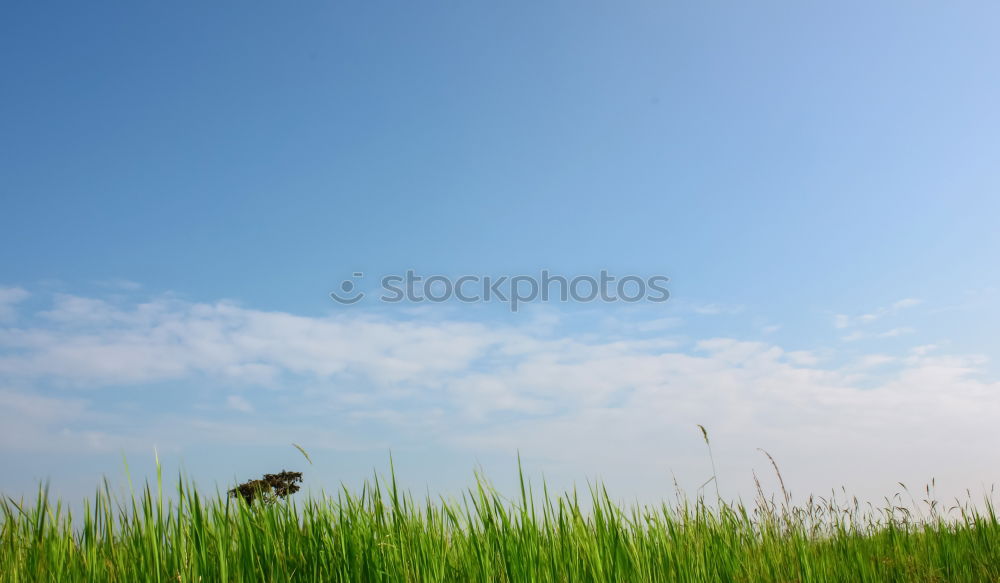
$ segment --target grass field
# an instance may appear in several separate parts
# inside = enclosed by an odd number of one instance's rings
[[[360,491],[252,505],[222,494],[205,497],[180,477],[174,495],[164,496],[162,481],[140,488],[123,501],[105,484],[75,517],[43,491],[32,505],[6,498],[0,505],[0,580],[5,581],[554,581],[690,581],[871,581],[1000,581],[1000,529],[991,504],[962,504],[946,509],[933,502],[902,507],[889,498],[882,509],[847,500],[813,499],[800,506],[760,495],[753,504],[721,503],[714,498],[687,500],[680,496],[656,507],[621,507],[599,486],[589,488],[585,496],[535,491],[522,480],[520,496],[507,500],[481,479],[461,499],[418,499],[399,490],[393,477],[373,480]]]

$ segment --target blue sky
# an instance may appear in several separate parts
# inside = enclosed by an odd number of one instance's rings
[[[519,449],[530,470],[567,483],[602,475],[624,496],[657,497],[674,473],[685,486],[701,484],[708,465],[694,423],[710,427],[729,493],[752,489],[751,469],[767,470],[755,447],[771,449],[801,492],[844,486],[879,497],[901,480],[943,482],[957,492],[997,480],[998,300],[1000,101],[996,4],[726,3],[356,5],[314,2],[260,5],[218,2],[209,5],[10,4],[0,20],[0,332],[1,462],[24,473],[0,477],[3,492],[26,493],[43,477],[68,491],[88,491],[102,473],[119,473],[122,450],[142,469],[155,445],[170,468],[182,463],[207,484],[302,463],[288,442],[302,443],[315,457],[314,487],[356,482],[392,452],[415,487],[458,488],[480,462],[501,482]],[[336,305],[327,294],[360,270],[371,288],[377,276],[409,270],[428,275],[598,274],[669,275],[671,299],[663,304],[534,304],[516,314],[497,305]]]

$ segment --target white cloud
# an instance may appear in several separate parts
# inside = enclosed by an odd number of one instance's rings
[[[356,372],[387,383],[414,376],[462,369],[489,347],[505,340],[505,333],[476,324],[458,322],[424,323],[347,316],[324,318],[307,318],[285,313],[245,309],[231,303],[193,304],[163,299],[125,308],[100,300],[70,296],[58,296],[54,308],[41,314],[52,324],[33,328],[0,330],[0,344],[15,351],[0,357],[0,374],[16,377],[49,378],[72,384],[132,384],[184,378],[198,373],[244,382],[268,384],[284,373],[322,377]]]
[[[885,338],[895,337],[914,333],[915,331],[912,327],[897,327],[877,334],[878,337]]]
[[[16,287],[0,287],[0,322],[6,321],[11,319],[16,315],[15,304],[24,300],[30,295],[26,290]]]
[[[858,366],[862,368],[872,368],[882,366],[896,361],[896,358],[885,354],[871,354],[862,357],[858,363]]]
[[[245,413],[250,413],[254,411],[254,407],[244,398],[238,395],[229,395],[226,400],[227,407],[233,410]]]
[[[855,330],[841,337],[844,342],[850,342],[868,338],[894,338],[915,333],[915,329],[911,327],[897,327],[881,332],[868,332],[861,330]]]
[[[75,398],[59,398],[44,396],[27,391],[0,387],[0,451],[43,452],[69,452],[92,451],[123,446],[124,442],[113,439],[109,440],[106,432],[97,428],[107,422],[108,418],[90,411],[86,400]]]
[[[743,306],[735,305],[730,305],[713,303],[696,305],[692,308],[695,313],[703,315],[737,314],[743,311]]]
[[[858,326],[866,325],[903,310],[911,308],[921,304],[922,300],[911,298],[905,298],[892,303],[892,304],[886,307],[880,307],[872,312],[858,315],[853,317],[845,314],[835,314],[833,324],[836,329],[843,329]]]
[[[225,402],[230,409],[254,413],[255,425],[200,416],[163,416],[147,410],[142,424],[118,429],[83,400],[46,398],[25,390],[1,392],[0,434],[7,449],[19,447],[23,435],[38,448],[92,447],[106,450],[139,444],[262,443],[281,438],[319,447],[353,447],[425,442],[449,452],[521,452],[582,478],[594,472],[668,492],[668,469],[703,478],[704,455],[693,427],[698,422],[710,428],[720,470],[730,472],[729,484],[752,485],[749,469],[759,462],[755,448],[763,447],[775,454],[798,491],[822,492],[841,483],[882,495],[897,482],[948,478],[958,489],[1000,479],[994,420],[1000,416],[1000,384],[983,378],[983,357],[932,354],[930,346],[916,347],[900,359],[887,354],[861,355],[844,365],[823,367],[816,351],[788,351],[772,343],[713,337],[680,347],[673,339],[613,340],[557,332],[550,326],[503,326],[447,320],[377,318],[359,311],[324,318],[248,309],[232,303],[188,303],[166,298],[128,306],[90,298],[60,296],[35,327],[0,328],[0,378],[24,386],[52,384],[80,389],[126,384],[141,392],[145,383],[215,380],[225,385],[267,385],[277,401],[267,406],[228,392]],[[294,428],[281,421],[279,415],[298,415]]]
[[[904,298],[892,304],[891,309],[895,311],[896,310],[904,309],[914,307],[921,304],[922,300],[914,298]]]
[[[787,358],[792,364],[807,366],[814,366],[820,364],[821,358],[813,352],[809,351],[792,351],[785,354]]]
[[[897,327],[881,332],[876,332],[860,329],[868,325],[903,310],[911,308],[921,304],[921,300],[913,298],[903,298],[886,307],[881,307],[874,311],[856,316],[851,316],[844,314],[835,314],[833,322],[834,328],[841,330],[854,329],[840,337],[842,341],[851,342],[867,338],[891,338],[915,332],[912,327]]]

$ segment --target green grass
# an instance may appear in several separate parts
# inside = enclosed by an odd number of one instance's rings
[[[360,491],[254,506],[217,494],[205,497],[179,477],[176,495],[165,497],[158,477],[157,485],[146,485],[124,501],[115,497],[106,483],[76,517],[42,491],[33,505],[5,499],[0,505],[0,581],[509,581],[513,582],[772,581],[778,582],[833,581],[1000,581],[1000,526],[988,501],[981,511],[967,503],[942,513],[936,503],[926,504],[923,518],[886,500],[885,508],[863,507],[856,502],[813,499],[801,506],[760,496],[752,505],[677,498],[656,507],[623,507],[613,502],[602,486],[591,487],[582,501],[574,492],[554,496],[543,488],[535,494],[522,478],[519,497],[508,501],[481,479],[458,500],[416,498],[399,490],[394,479],[372,481]]]

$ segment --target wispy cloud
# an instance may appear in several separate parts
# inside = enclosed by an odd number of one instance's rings
[[[879,332],[871,332],[863,330],[855,330],[841,337],[841,340],[848,342],[860,340],[867,338],[893,338],[915,333],[915,329],[911,327],[898,327]]]
[[[254,407],[243,397],[238,395],[229,395],[226,399],[226,403],[227,407],[233,410],[245,413],[250,413],[254,411]]]
[[[255,310],[227,302],[192,303],[164,297],[130,305],[83,297],[56,296],[52,306],[23,326],[0,328],[0,382],[5,384],[0,422],[3,448],[21,448],[26,434],[33,448],[134,447],[138,444],[260,443],[275,439],[313,440],[317,447],[353,447],[424,441],[452,451],[526,451],[554,466],[600,467],[602,472],[649,483],[649,460],[670,460],[673,468],[701,468],[697,442],[687,435],[697,422],[712,427],[723,463],[742,472],[757,447],[766,447],[801,473],[804,488],[830,487],[850,480],[907,480],[916,468],[932,468],[936,476],[950,475],[965,486],[971,467],[1000,467],[1000,459],[992,447],[993,420],[1000,416],[999,383],[983,379],[982,357],[938,354],[924,345],[900,357],[881,353],[858,356],[846,365],[824,367],[818,353],[732,338],[706,338],[681,345],[667,338],[612,340],[555,332],[550,327],[489,325],[451,320],[377,317],[358,311],[318,318]],[[130,387],[138,395],[159,382],[188,383],[202,393],[206,384],[225,386],[214,401],[237,415],[231,419],[194,409],[182,415],[142,409],[134,424],[116,422],[92,403],[106,386]],[[266,405],[248,399],[240,388],[262,387]],[[67,396],[66,389],[47,394],[42,387],[66,387],[88,399]]]
[[[889,338],[896,337],[909,334],[912,334],[916,331],[911,327],[898,327],[882,332],[878,333],[877,336],[881,338]]]
[[[893,303],[888,306],[881,307],[871,312],[853,316],[842,314],[836,314],[834,317],[834,326],[839,329],[843,329],[872,323],[885,317],[906,309],[914,307],[921,304],[922,300],[911,298],[904,298]]]
[[[878,367],[892,363],[896,361],[896,358],[892,356],[883,354],[870,354],[862,357],[858,363],[858,366],[862,368],[871,368]]]
[[[708,315],[737,314],[742,312],[745,307],[738,305],[734,305],[715,303],[706,303],[704,304],[698,304],[693,306],[692,309],[695,313],[702,315]]]
[[[868,338],[891,338],[915,332],[912,327],[901,326],[878,332],[874,332],[864,328],[875,322],[904,310],[920,305],[923,301],[913,298],[904,298],[887,306],[881,307],[871,312],[853,316],[842,314],[834,314],[833,323],[835,328],[846,332],[840,339],[846,342],[850,342]]]
[[[922,300],[914,298],[904,298],[894,303],[890,306],[890,310],[895,311],[908,308],[914,307],[921,304]]]
[[[6,321],[12,319],[16,313],[16,304],[28,298],[30,294],[26,290],[16,287],[0,287],[0,322]]]

